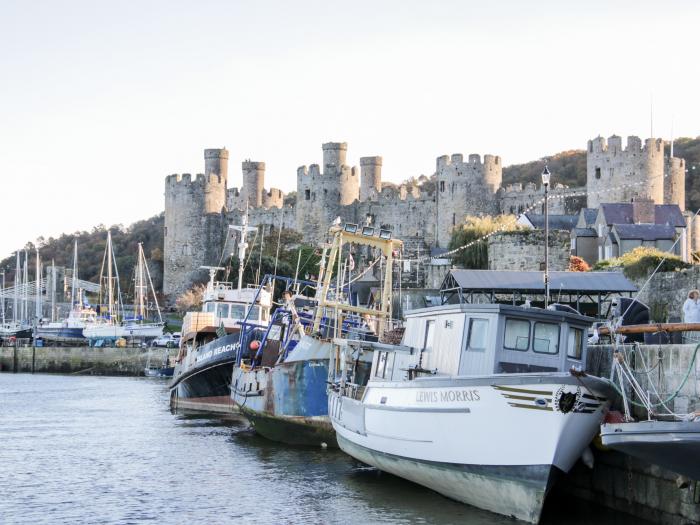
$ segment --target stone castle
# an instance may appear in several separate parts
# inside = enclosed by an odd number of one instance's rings
[[[339,216],[343,221],[364,224],[368,219],[376,226],[391,229],[404,243],[410,255],[427,254],[431,249],[448,247],[453,226],[463,223],[464,217],[520,213],[540,204],[544,189],[532,183],[502,186],[502,162],[500,156],[471,154],[465,159],[462,153],[437,157],[435,172],[431,177],[421,176],[398,185],[381,182],[382,156],[360,157],[360,168],[346,164],[347,143],[323,143],[323,163],[297,168],[296,198],[289,198],[280,188],[265,189],[265,163],[246,160],[242,164],[242,186],[228,187],[228,151],[224,149],[205,149],[205,172],[194,177],[189,174],[167,176],[165,183],[164,293],[172,297],[187,289],[194,281],[202,277],[200,266],[220,263],[228,224],[240,224],[241,216],[248,209],[249,223],[269,230],[282,227],[299,231],[306,242],[315,244],[322,241],[330,224]],[[685,164],[682,159],[664,158],[663,139],[647,139],[643,146],[639,137],[629,137],[623,150],[621,137],[613,136],[606,140],[600,137],[589,141],[587,151],[587,188],[569,188],[557,183],[550,189],[552,214],[576,213],[583,207],[597,207],[600,202],[626,202],[637,199],[649,199],[659,203],[676,203],[684,210],[685,192]]]

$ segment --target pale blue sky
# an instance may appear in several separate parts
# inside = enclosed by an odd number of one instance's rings
[[[240,162],[247,158],[267,162],[266,185],[294,190],[297,165],[321,162],[321,142],[348,141],[348,158],[354,165],[364,155],[383,155],[385,180],[396,181],[434,171],[435,158],[441,154],[478,152],[501,155],[506,165],[573,148],[584,148],[588,139],[599,134],[649,135],[649,98],[654,93],[654,135],[670,137],[672,114],[676,135],[700,135],[698,44],[699,6],[694,2],[625,2],[311,1],[261,2],[211,1],[0,1],[0,152],[1,200],[0,258],[40,235],[47,237],[100,224],[129,223],[162,211],[164,177],[169,173],[203,171],[203,148],[225,146],[230,150],[229,185],[240,185]]]

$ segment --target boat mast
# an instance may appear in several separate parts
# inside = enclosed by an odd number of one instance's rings
[[[73,266],[72,270],[71,287],[71,309],[74,308],[76,297],[76,291],[77,269],[77,258],[78,254],[77,247],[77,239],[75,239],[74,243]]]
[[[113,279],[112,274],[112,250],[111,231],[108,230],[107,241],[107,252],[106,256],[107,258],[108,280],[108,307],[109,319],[111,323],[114,318],[114,310],[113,306],[114,300]]]
[[[51,322],[55,322],[56,298],[56,272],[55,261],[56,260],[52,259],[51,272]]]
[[[159,322],[162,322],[162,317],[157,298],[153,284],[148,266],[142,246],[142,243],[139,243],[139,254],[140,258],[143,262],[143,264],[150,288],[153,293],[154,301],[156,308],[159,320]]]
[[[35,306],[35,313],[37,324],[40,320],[42,315],[41,292],[41,266],[38,245],[36,248],[36,285],[35,289],[36,293]]]
[[[143,289],[144,287],[143,262],[143,252],[141,243],[138,244],[138,253],[136,273],[136,280],[135,285],[136,289],[135,308],[137,316],[142,320],[146,318]]]
[[[22,324],[26,323],[28,316],[28,284],[29,286],[28,277],[28,250],[25,248],[24,253],[25,257],[23,267],[23,307]]]
[[[14,279],[13,302],[13,323],[17,324],[18,320],[17,316],[18,310],[19,297],[18,295],[19,291],[19,287],[21,279],[20,274],[20,255],[18,250],[16,253],[16,265]]]
[[[246,212],[243,217],[241,226],[231,225],[228,228],[241,232],[241,237],[238,246],[239,271],[238,272],[238,291],[241,291],[242,287],[243,277],[245,262],[246,252],[248,245],[246,241],[248,231],[257,231],[257,228],[251,227],[248,226],[248,210],[246,206]]]
[[[5,323],[5,294],[4,296],[5,288],[5,271],[1,272],[0,273],[2,276],[2,280],[0,286],[1,286],[0,293],[0,297],[2,298],[1,309],[1,322],[3,326]]]

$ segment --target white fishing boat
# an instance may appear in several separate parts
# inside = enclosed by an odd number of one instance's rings
[[[568,472],[593,439],[615,393],[610,381],[581,373],[586,357],[586,331],[593,319],[557,308],[543,309],[494,304],[464,304],[433,307],[409,312],[401,345],[335,340],[339,357],[330,369],[329,413],[341,449],[362,462],[420,484],[455,500],[531,523],[538,523],[546,495],[559,472]],[[355,380],[355,365],[365,352],[374,352],[370,379],[365,383]]]

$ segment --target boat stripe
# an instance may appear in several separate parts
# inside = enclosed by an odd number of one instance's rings
[[[541,391],[518,388],[501,386],[497,385],[492,385],[494,389],[501,390],[510,392],[525,393],[531,394],[546,395],[551,396],[553,392],[549,391]]]
[[[528,396],[524,396],[509,394],[502,393],[502,394],[505,398],[521,400],[534,401],[537,399],[543,399],[541,398],[537,398]],[[551,402],[551,398],[544,398],[547,402]]]
[[[596,401],[605,402],[606,400],[607,399],[603,397],[599,397],[592,395],[583,393],[582,396],[583,397],[587,399],[595,400]]]
[[[553,411],[553,407],[543,407],[535,405],[531,405],[516,403],[509,403],[509,405],[516,408],[520,408],[533,409],[538,410]]]

